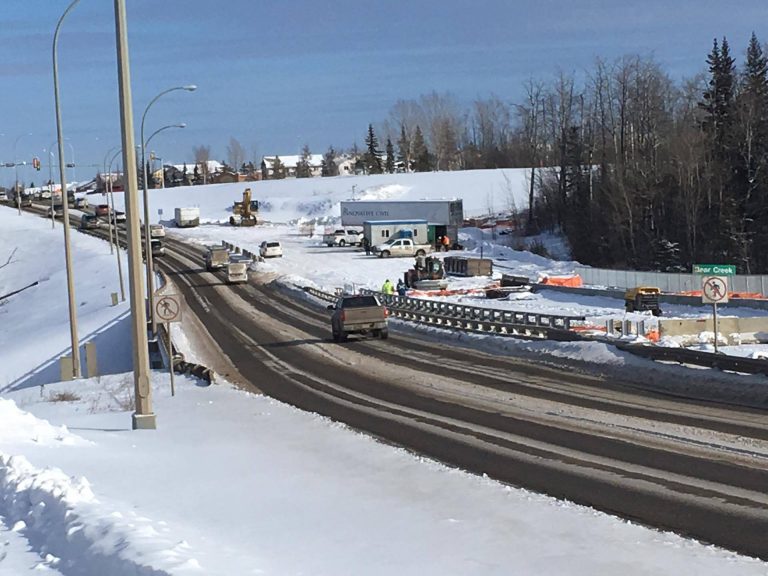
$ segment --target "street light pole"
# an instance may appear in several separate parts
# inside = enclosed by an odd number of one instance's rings
[[[64,19],[80,0],[73,0],[59,19],[55,31],[52,49],[54,90],[60,174],[63,202],[63,215],[64,243],[68,294],[69,314],[72,352],[73,374],[74,379],[80,378],[81,374],[79,343],[77,329],[77,321],[70,238],[69,218],[66,183],[66,177],[63,156],[63,145],[64,141],[62,125],[59,92],[57,46],[59,32]]]
[[[149,310],[151,321],[151,334],[155,336],[157,326],[154,311],[154,274],[153,259],[151,251],[151,241],[149,229],[149,209],[147,179],[146,160],[145,153],[147,142],[144,137],[144,129],[146,116],[152,106],[158,99],[164,95],[177,90],[196,91],[196,85],[186,85],[166,89],[155,96],[146,107],[143,113],[140,127],[141,149],[141,156],[143,180],[143,206],[144,210],[145,244],[146,271],[147,279],[147,300],[149,304]],[[165,126],[151,135],[150,138],[165,128]]]
[[[16,196],[18,214],[21,215],[21,194],[19,190],[18,171],[18,167],[19,163],[17,159],[17,147],[18,141],[26,135],[33,135],[30,133],[28,134],[23,134],[16,138],[14,145],[14,159],[15,179],[14,192]],[[26,161],[22,164],[26,165]]]
[[[182,129],[186,127],[186,123],[181,123],[177,124],[167,125],[158,129],[151,135],[146,139],[145,146],[148,147],[150,143],[154,136],[163,131],[167,129],[174,128],[182,128]],[[161,180],[161,188],[164,188],[164,171]],[[148,177],[145,170],[144,176],[145,180]],[[161,171],[163,166],[161,161]],[[154,161],[153,163],[153,169],[154,167]]]
[[[107,183],[107,159],[117,147],[112,147],[107,153],[104,158],[103,162],[102,183],[104,187],[105,194],[109,193],[108,192]],[[108,218],[110,218],[109,227],[108,225],[109,234],[110,254],[114,254],[113,237],[113,232],[111,222],[111,217],[108,212]],[[109,205],[109,199],[106,204]],[[111,174],[109,178],[111,181]]]
[[[156,417],[152,410],[151,385],[149,375],[149,362],[145,307],[144,307],[141,272],[141,242],[139,224],[137,176],[134,149],[133,116],[130,83],[130,75],[125,0],[114,0],[119,88],[126,219],[129,271],[129,288],[132,319],[133,366],[135,397],[135,411],[132,417],[132,429],[156,429]]]
[[[125,294],[120,253],[119,236],[117,230],[116,216],[115,212],[114,201],[113,184],[111,175],[112,173],[112,163],[117,156],[123,150],[118,150],[109,161],[109,181],[108,185],[109,189],[109,202],[110,206],[108,211],[109,215],[110,242],[112,238],[112,231],[114,227],[114,238],[116,253],[121,295],[121,301],[125,302]]]

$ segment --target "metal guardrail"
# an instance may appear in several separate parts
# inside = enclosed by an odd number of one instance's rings
[[[642,357],[658,361],[666,361],[701,366],[742,373],[768,375],[768,360],[740,357],[711,352],[692,350],[681,348],[671,348],[621,342],[614,342],[615,346],[620,349]]]
[[[543,340],[547,339],[564,341],[583,340],[582,336],[569,329],[572,321],[583,321],[585,317],[559,316],[492,309],[397,295],[385,295],[375,291],[362,289],[360,293],[376,295],[389,310],[390,316],[412,322],[476,333],[487,333],[520,338]],[[303,287],[305,291],[324,301],[335,302],[340,295],[327,293],[312,287]]]
[[[497,309],[459,304],[455,303],[396,295],[385,295],[375,291],[366,290],[360,292],[378,295],[391,308],[420,314],[431,313],[455,319],[485,321],[503,324],[519,325],[531,327],[537,327],[570,331],[572,322],[583,322],[586,318],[582,316],[557,315]]]
[[[237,254],[241,254],[246,257],[252,259],[254,262],[262,260],[259,254],[255,254],[247,250],[241,248],[226,241],[221,241],[222,245],[228,250],[232,253]]]
[[[571,322],[585,319],[582,317],[555,316],[530,313],[517,313],[503,310],[482,308],[395,295],[386,295],[370,290],[361,290],[362,293],[377,295],[388,308],[392,316],[409,321],[469,332],[494,334],[529,339],[547,339],[564,341],[585,340],[597,340],[611,344],[622,350],[648,359],[694,365],[742,373],[768,375],[768,360],[747,358],[679,348],[670,348],[623,342],[603,337],[594,338],[571,331]],[[335,302],[340,294],[332,294],[310,287],[304,287],[303,290],[324,301]]]

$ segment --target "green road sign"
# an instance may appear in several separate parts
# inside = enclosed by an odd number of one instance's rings
[[[693,274],[704,274],[716,276],[735,275],[736,273],[736,269],[735,265],[709,264],[693,264]]]

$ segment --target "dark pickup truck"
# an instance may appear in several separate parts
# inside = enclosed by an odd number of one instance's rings
[[[335,305],[329,305],[327,309],[333,311],[331,318],[332,333],[334,341],[340,342],[346,340],[347,336],[352,333],[368,334],[385,339],[389,336],[387,323],[388,311],[374,295],[341,296]]]

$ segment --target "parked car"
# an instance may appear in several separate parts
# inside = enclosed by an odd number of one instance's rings
[[[323,242],[330,247],[335,246],[343,247],[348,245],[352,246],[361,245],[363,238],[363,234],[362,230],[350,229],[338,229],[332,232],[328,232],[323,235]]]
[[[8,200],[8,196],[6,192],[4,191],[0,191],[0,202],[7,202]]]
[[[263,258],[280,257],[284,256],[283,255],[282,247],[279,241],[263,241],[260,246],[260,256]]]
[[[56,204],[52,207],[49,207],[47,211],[47,217],[52,217],[58,218],[63,216],[63,204]]]

